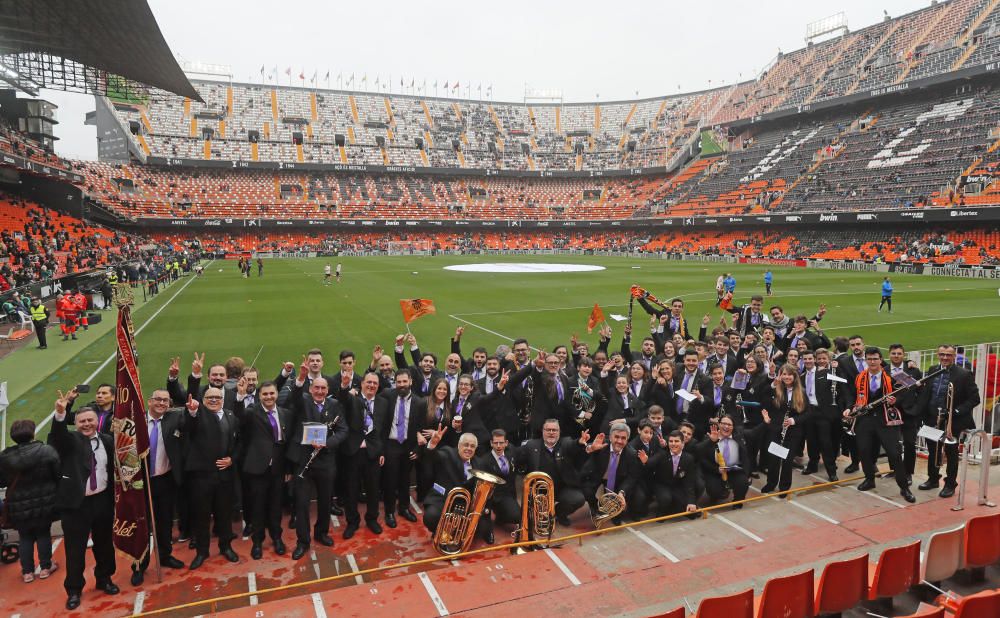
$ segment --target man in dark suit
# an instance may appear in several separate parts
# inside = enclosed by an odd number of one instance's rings
[[[325,362],[322,351],[317,348],[312,348],[304,355],[302,363],[307,366],[307,372],[302,389],[303,397],[309,398],[309,391],[312,380],[322,377],[326,379],[328,386],[332,381],[333,377],[323,373]],[[295,382],[294,378],[296,374],[294,362],[286,361],[281,370],[274,380],[279,392],[277,404],[290,410],[292,409],[290,399],[292,387]]]
[[[808,349],[829,348],[832,343],[818,327],[818,322],[814,319],[810,321],[805,315],[799,315],[794,318],[792,327],[778,343],[787,355],[789,349],[797,349],[799,341],[805,340]],[[815,331],[808,330],[809,326],[815,328]]]
[[[495,540],[493,526],[520,522],[521,512],[517,499],[517,476],[514,464],[517,449],[509,446],[505,431],[501,429],[494,429],[491,434],[490,448],[488,452],[476,459],[475,468],[504,479],[505,484],[495,487],[489,504],[490,509],[495,516],[495,522],[489,517],[484,516],[483,537],[488,544],[493,544]]]
[[[112,534],[114,515],[114,442],[111,435],[98,433],[98,416],[91,408],[84,407],[77,411],[74,421],[77,432],[68,432],[66,417],[68,399],[60,392],[55,404],[54,416],[48,442],[60,454],[62,477],[59,487],[57,507],[60,513],[65,542],[66,568],[64,587],[68,596],[65,608],[72,610],[80,606],[82,590],[85,584],[84,571],[88,535],[92,540],[95,565],[96,588],[110,595],[118,594],[119,589],[111,580],[116,568]]]
[[[723,370],[723,375],[727,380],[731,378],[737,369],[737,359],[735,354],[731,351],[729,339],[722,335],[718,335],[711,343],[714,348],[714,352],[707,357],[707,366],[719,365]]]
[[[98,429],[99,433],[112,434],[111,425],[114,415],[114,388],[111,384],[103,383],[96,388],[93,401],[89,402],[85,407],[91,408],[98,416]],[[67,424],[74,423],[75,416],[72,409],[76,397],[71,395],[67,409]],[[73,393],[77,389],[73,389]]]
[[[651,336],[644,337],[639,351],[635,352],[631,351],[631,327],[626,324],[624,335],[622,341],[620,350],[623,357],[627,363],[638,362],[644,366],[648,372],[652,370],[655,364],[656,350],[656,340]]]
[[[155,526],[156,549],[159,555],[159,563],[163,566],[176,569],[185,567],[184,563],[172,555],[172,532],[177,492],[183,480],[182,443],[182,431],[184,420],[183,410],[169,409],[170,397],[166,390],[158,389],[151,394],[147,407],[147,433],[150,443],[149,457],[143,461],[148,469],[150,480],[150,489]],[[148,556],[138,565],[134,565],[130,582],[134,586],[142,585],[149,560]]]
[[[488,353],[484,347],[478,347],[473,350],[472,357],[467,359],[462,356],[460,344],[461,337],[464,332],[464,326],[460,326],[456,328],[455,336],[451,339],[451,353],[458,354],[461,359],[461,373],[471,375],[474,381],[478,381],[486,377],[486,362],[488,357]]]
[[[386,401],[391,415],[385,441],[385,464],[382,468],[382,490],[386,525],[394,529],[397,525],[395,513],[412,522],[416,522],[417,518],[410,507],[410,479],[413,461],[416,457],[418,431],[423,428],[422,424],[426,410],[425,400],[411,392],[412,376],[406,369],[397,369],[394,380],[395,388],[391,390],[384,390],[378,395]]]
[[[865,344],[861,335],[851,335],[848,340],[850,352],[839,355],[835,360],[837,373],[848,382],[843,390],[844,396],[843,402],[846,407],[846,399],[853,396],[854,385],[858,374],[867,371],[864,356]],[[860,461],[856,437],[849,435],[846,432],[842,434],[842,439],[847,452],[851,459],[851,463],[844,469],[845,473],[850,474],[857,472],[860,467]]]
[[[331,388],[331,395],[336,397],[342,383],[347,380],[349,384],[348,389],[355,394],[359,393],[362,379],[361,375],[355,372],[355,356],[351,350],[341,350],[338,360],[340,371],[327,381]],[[333,495],[333,501],[331,505],[331,514],[338,514],[334,511],[342,510],[347,500],[348,488],[348,477],[344,473],[335,476]],[[347,471],[349,463],[346,455],[341,448],[337,453],[337,469]]]
[[[423,524],[433,535],[436,531],[447,495],[452,488],[462,486],[473,492],[477,480],[470,474],[473,467],[472,462],[477,446],[476,437],[470,433],[464,433],[459,438],[457,449],[447,446],[438,446],[445,432],[445,428],[435,431],[427,445],[421,460],[425,470],[434,483],[424,500],[424,511]],[[480,519],[478,531],[481,535],[488,516],[484,514]]]
[[[980,402],[980,394],[972,373],[956,364],[956,348],[948,343],[938,347],[939,366],[946,371],[927,382],[923,387],[916,405],[922,412],[924,424],[942,428],[948,419],[944,416],[948,412],[946,403],[948,386],[953,384],[952,434],[957,440],[963,431],[976,429],[972,411]],[[928,441],[928,480],[918,487],[922,490],[936,489],[940,482],[941,449],[947,461],[944,486],[939,495],[944,498],[952,496],[957,486],[957,474],[959,458],[958,443],[941,445],[933,441]]]
[[[231,546],[233,537],[232,522],[234,492],[233,461],[238,448],[239,424],[234,414],[223,408],[224,395],[222,389],[210,386],[206,391],[200,404],[189,393],[186,407],[188,415],[184,422],[186,443],[185,458],[186,485],[191,511],[191,526],[197,554],[188,567],[192,570],[199,568],[208,557],[210,540],[209,521],[214,519],[214,531],[218,539],[220,554],[232,563],[240,560]]]
[[[476,389],[472,376],[468,374],[462,374],[458,380],[458,393],[453,400],[452,417],[462,417],[462,431],[476,435],[478,446],[477,453],[481,455],[489,450],[490,436],[490,430],[487,426],[485,415],[489,413],[489,406],[485,399]]]
[[[385,464],[384,445],[388,435],[391,419],[388,399],[377,396],[379,383],[377,376],[369,373],[364,376],[360,386],[360,396],[352,394],[351,381],[346,374],[342,375],[337,397],[346,414],[348,433],[341,450],[345,458],[347,490],[345,505],[347,524],[343,534],[344,539],[351,539],[359,527],[360,519],[358,504],[363,483],[367,501],[365,519],[368,527],[374,534],[380,534],[382,529],[378,522],[380,469]]]
[[[839,383],[829,378],[833,370],[827,366],[820,367],[816,358],[821,355],[825,366],[829,355],[825,348],[820,348],[821,354],[809,349],[801,354],[805,369],[801,376],[807,402],[810,412],[804,428],[808,455],[808,461],[802,474],[812,474],[818,471],[819,459],[822,458],[829,480],[834,481],[838,480],[836,459],[838,442],[834,439],[839,436],[842,425],[841,414],[843,407],[840,399],[844,390],[838,387],[850,385]],[[834,387],[836,383],[838,396],[834,398]]]
[[[915,387],[897,394],[897,406],[903,413],[902,439],[903,443],[902,456],[907,475],[908,485],[912,484],[912,476],[915,470],[916,458],[916,447],[917,435],[923,419],[923,410],[918,409],[919,387]],[[902,344],[890,344],[889,353],[889,362],[885,369],[893,379],[894,391],[898,391],[901,385],[900,379],[907,381],[905,375],[915,380],[919,380],[924,376],[919,368],[913,363],[907,360],[905,350]]]
[[[610,439],[608,444],[601,439],[603,434],[599,434],[594,443],[588,446],[587,451],[590,456],[583,469],[584,481],[583,488],[585,498],[590,508],[592,517],[599,514],[597,492],[603,486],[607,492],[624,495],[627,506],[635,497],[635,487],[641,473],[638,453],[628,445],[630,430],[626,423],[615,423],[610,428]],[[619,516],[612,521],[616,526],[622,522]],[[604,449],[610,442],[610,448]]]
[[[559,357],[553,354],[543,356],[540,352],[533,364],[528,363],[510,377],[511,386],[520,384],[530,377],[533,381],[533,389],[532,404],[529,419],[529,427],[533,436],[540,436],[542,424],[547,419],[554,418],[560,421],[562,435],[571,436],[580,430],[575,420],[576,412],[572,405],[572,388],[567,377],[559,371],[561,363]]]
[[[734,436],[734,421],[728,417],[723,417],[717,424],[713,423],[705,439],[697,445],[698,459],[707,494],[712,502],[718,504],[725,500],[731,489],[733,501],[740,501],[744,499],[749,488],[749,459],[745,443]],[[725,466],[720,465],[718,454],[722,455]],[[724,470],[727,479],[721,478]],[[734,505],[734,508],[742,508],[742,505]]]
[[[395,369],[391,357],[385,354],[381,345],[376,345],[373,350],[373,355],[372,360],[366,372],[376,374],[379,379],[379,392],[393,388],[394,384]]]
[[[488,357],[485,363],[485,376],[476,382],[476,390],[484,396],[481,402],[481,415],[488,430],[503,429],[508,437],[516,436],[521,425],[512,395],[512,389],[498,389],[497,385],[502,378],[500,358]]]
[[[426,398],[430,393],[431,384],[438,378],[444,376],[443,372],[437,369],[437,356],[429,352],[421,353],[415,338],[412,334],[408,334],[402,339],[397,336],[394,352],[397,367],[401,369],[408,369],[411,374],[412,384],[411,388],[416,394]],[[408,364],[403,353],[403,344],[404,340],[410,344],[411,359],[415,362],[413,366]]]
[[[232,410],[235,399],[235,390],[227,386],[228,373],[225,364],[216,364],[209,367],[208,376],[208,384],[203,386],[201,382],[203,365],[205,354],[203,353],[199,356],[195,352],[195,359],[192,363],[192,370],[187,380],[187,390],[181,388],[179,380],[179,358],[173,358],[168,372],[167,389],[175,406],[185,406],[189,394],[195,400],[201,400],[207,388],[212,387],[223,390],[225,398],[223,404],[223,409]]]
[[[281,502],[286,480],[289,475],[286,471],[286,454],[292,428],[292,412],[277,406],[278,389],[273,382],[264,382],[256,391],[258,401],[248,408],[244,407],[247,385],[246,378],[241,378],[236,387],[237,401],[234,412],[240,424],[241,472],[247,489],[246,502],[252,530],[252,542],[251,557],[256,560],[261,558],[265,529],[270,534],[276,554],[284,555],[286,549],[281,537]]]
[[[304,362],[292,387],[289,398],[294,419],[292,439],[288,451],[288,458],[293,465],[290,471],[293,475],[297,543],[291,558],[298,560],[308,551],[310,544],[310,505],[311,491],[315,488],[318,508],[317,519],[313,533],[319,543],[326,546],[333,546],[334,541],[329,535],[330,518],[325,506],[330,504],[336,470],[336,451],[346,438],[348,430],[342,407],[335,399],[328,397],[329,387],[325,377],[311,378],[307,397],[302,392],[310,373],[310,366]],[[303,445],[303,423],[324,423],[327,427],[326,441]]]
[[[674,381],[675,392],[679,389],[683,389],[696,396],[695,400],[689,402],[678,395],[677,400],[677,410],[678,416],[682,421],[687,420],[695,426],[695,438],[698,439],[707,432],[710,418],[714,416],[715,411],[703,395],[711,390],[710,381],[704,373],[698,369],[699,359],[697,351],[693,350],[687,350],[684,355],[683,370],[675,372]]]
[[[652,490],[656,500],[658,510],[657,515],[662,516],[685,511],[690,512],[696,510],[696,482],[697,476],[696,463],[692,454],[684,452],[683,434],[676,430],[669,433],[667,440],[667,449],[661,449],[646,464],[652,473]]]
[[[570,525],[569,515],[578,510],[586,501],[582,488],[580,469],[585,460],[583,447],[588,446],[589,434],[585,431],[578,441],[568,437],[560,438],[560,424],[558,419],[547,419],[542,426],[542,438],[528,440],[517,450],[516,457],[518,471],[526,474],[537,471],[546,472],[553,480],[556,503],[556,519],[559,524],[566,527]]]
[[[750,299],[750,303],[739,307],[733,307],[727,310],[731,313],[735,315],[734,327],[738,334],[741,341],[748,333],[752,333],[764,326],[765,322],[765,318],[761,311],[763,299],[761,295],[753,295]]]

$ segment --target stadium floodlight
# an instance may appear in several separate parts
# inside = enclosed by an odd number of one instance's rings
[[[845,12],[840,12],[833,15],[808,23],[806,27],[805,41],[807,45],[813,44],[836,36],[843,36],[849,32],[848,24]]]

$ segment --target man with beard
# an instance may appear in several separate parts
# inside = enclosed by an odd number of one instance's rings
[[[906,469],[908,485],[912,482],[912,476],[915,470],[917,433],[922,423],[922,412],[918,407],[919,389],[910,389],[897,395],[897,406],[903,413],[902,439],[903,443],[902,456],[904,465]],[[897,390],[903,384],[899,381],[902,373],[916,380],[921,379],[923,374],[920,369],[906,359],[905,349],[902,344],[891,344],[889,350],[889,364],[886,369],[895,384]]]
[[[474,381],[478,381],[484,378],[486,374],[485,366],[488,354],[484,347],[478,347],[472,351],[472,359],[464,359],[461,353],[460,340],[465,328],[461,326],[456,329],[455,335],[452,339],[451,344],[451,353],[458,354],[461,361],[460,373],[466,373],[471,375]]]
[[[510,391],[499,385],[502,377],[501,372],[501,361],[496,357],[489,357],[485,363],[484,377],[476,382],[476,388],[483,396],[480,404],[481,414],[484,422],[489,430],[503,429],[508,436],[515,436],[521,425]]]
[[[578,441],[568,437],[560,438],[560,422],[556,419],[546,419],[542,426],[542,437],[529,440],[517,451],[517,467],[526,474],[538,471],[544,472],[552,478],[556,507],[556,519],[559,524],[566,527],[570,526],[569,516],[585,504],[586,500],[581,488],[580,469],[584,461],[584,447],[587,454],[604,446],[603,437],[596,438],[594,447],[588,446],[589,434],[585,431]]]
[[[112,434],[111,426],[114,415],[114,389],[112,385],[104,383],[98,386],[95,392],[94,400],[84,406],[93,410],[98,415],[98,431],[101,433]],[[75,415],[71,410],[76,397],[75,388],[69,395],[70,399],[67,409],[67,422],[70,423],[74,422]]]
[[[202,372],[205,354],[199,355],[195,352],[191,373],[188,378],[187,389],[182,389],[179,383],[179,357],[175,357],[172,361],[168,372],[167,389],[174,405],[179,406],[184,405],[189,395],[196,400],[200,400],[208,388],[217,388],[223,391],[225,399],[223,408],[231,411],[235,402],[235,389],[226,388],[228,374],[225,365],[217,364],[210,366],[208,377],[208,385],[201,387]]]
[[[437,357],[430,352],[422,353],[412,333],[408,333],[404,340],[410,344],[411,357],[416,366],[410,366],[407,362],[403,353],[402,340],[397,336],[394,353],[397,367],[401,369],[408,369],[411,374],[413,389],[416,393],[424,397],[429,396],[431,384],[439,377],[443,377],[443,373],[436,368]]]
[[[426,410],[425,400],[411,392],[412,376],[406,369],[399,369],[395,372],[394,381],[395,389],[383,390],[379,396],[387,401],[391,415],[388,433],[385,441],[385,463],[382,470],[382,491],[386,525],[391,528],[397,527],[396,513],[411,522],[416,522],[417,518],[410,507],[410,479],[413,462],[416,458],[418,432],[423,428],[422,424]]]
[[[367,370],[368,373],[373,373],[379,378],[379,392],[384,390],[393,388],[395,377],[395,370],[393,366],[392,358],[385,354],[381,345],[376,345],[373,350],[372,360]]]

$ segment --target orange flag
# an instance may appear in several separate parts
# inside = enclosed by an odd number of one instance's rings
[[[414,320],[429,314],[436,314],[436,309],[432,300],[426,299],[401,299],[400,304],[403,315],[404,322],[408,324]]]
[[[605,316],[597,303],[596,302],[588,319],[587,332],[591,333],[594,327],[599,323],[605,321]]]
[[[727,292],[723,297],[719,304],[719,308],[726,310],[731,309],[733,306],[732,298],[733,300],[733,295],[731,292]]]

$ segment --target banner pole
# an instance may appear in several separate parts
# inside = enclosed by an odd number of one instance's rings
[[[148,452],[147,454],[146,461],[143,467],[146,483],[146,492],[149,508],[150,534],[150,553],[155,552],[155,557],[158,583],[162,583],[163,579],[162,574],[162,565],[159,557],[158,546],[156,540],[156,520],[153,506],[151,480],[148,467],[149,461]]]

